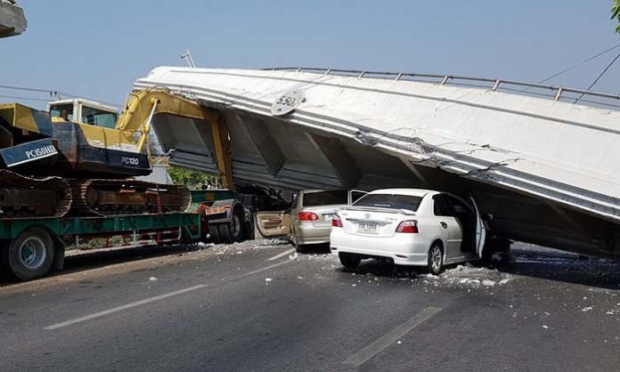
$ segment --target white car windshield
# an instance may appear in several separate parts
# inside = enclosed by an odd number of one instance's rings
[[[421,197],[406,195],[390,194],[368,194],[354,202],[353,206],[375,207],[379,208],[402,209],[416,212],[423,198]]]

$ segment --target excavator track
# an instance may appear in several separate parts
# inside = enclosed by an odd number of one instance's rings
[[[73,202],[71,214],[75,216],[112,216],[142,214],[162,214],[182,212],[187,209],[191,201],[191,195],[186,186],[162,184],[133,180],[90,179],[92,180],[72,180]]]
[[[70,184],[58,177],[37,178],[24,176],[20,174],[4,169],[0,169],[0,221],[7,220],[58,218],[67,214],[71,207],[72,203],[72,196]]]

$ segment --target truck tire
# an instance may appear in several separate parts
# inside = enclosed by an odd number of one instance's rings
[[[48,273],[54,261],[54,243],[52,238],[45,228],[37,227],[30,227],[23,231],[7,245],[3,246],[0,255],[1,270],[13,278],[23,281],[30,280],[41,277]]]
[[[220,237],[223,243],[230,244],[243,241],[244,233],[244,224],[243,213],[238,209],[234,209],[229,223],[223,224],[218,225]]]
[[[210,223],[208,227],[210,240],[215,244],[220,244],[222,243],[222,239],[221,239],[219,230],[218,225],[211,224]]]

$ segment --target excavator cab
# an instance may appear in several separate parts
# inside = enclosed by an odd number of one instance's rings
[[[54,122],[63,121],[72,121],[107,128],[114,129],[119,116],[116,107],[105,105],[98,102],[79,98],[75,99],[55,101],[48,104],[48,110]]]

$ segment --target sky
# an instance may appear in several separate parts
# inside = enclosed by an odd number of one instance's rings
[[[198,67],[235,68],[261,68],[281,66],[323,67],[361,70],[447,74],[537,82],[610,48],[620,44],[620,35],[614,32],[616,24],[610,18],[611,0],[441,0],[348,0],[169,0],[95,1],[73,0],[18,0],[28,18],[28,29],[23,35],[0,40],[0,85],[61,91],[61,97],[80,96],[120,106],[137,78],[146,76],[151,69],[163,65],[186,66],[180,55],[189,49]],[[619,52],[618,48],[592,61],[552,80],[548,84],[586,89]],[[18,102],[43,109],[50,94],[0,88],[0,102]],[[620,94],[620,59],[592,90]]]

